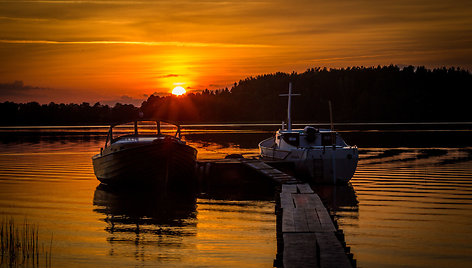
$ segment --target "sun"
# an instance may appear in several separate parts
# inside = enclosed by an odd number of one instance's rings
[[[172,94],[175,95],[179,96],[185,94],[186,92],[186,91],[182,86],[178,86],[176,87],[172,90]]]

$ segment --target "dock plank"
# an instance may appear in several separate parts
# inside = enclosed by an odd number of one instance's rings
[[[318,208],[316,209],[318,218],[321,225],[321,227],[324,232],[335,232],[336,230],[336,229],[326,209],[319,210]]]
[[[306,213],[304,208],[294,208],[293,211],[293,216],[294,222],[295,232],[302,232],[306,233],[310,232],[309,227],[306,216]]]
[[[316,233],[316,240],[319,250],[320,268],[343,268],[352,267],[347,256],[344,251],[343,247],[333,232],[327,232],[325,233]]]
[[[311,194],[315,192],[311,189],[311,188],[309,184],[305,183],[303,184],[298,184],[297,187],[299,192],[303,194]]]
[[[284,173],[283,173],[277,170],[273,169],[262,169],[264,170],[259,170],[257,171],[265,175],[270,177],[273,176],[283,176],[286,174]]]
[[[305,208],[305,213],[308,225],[308,228],[310,232],[324,232],[316,212],[316,209],[312,208]]]
[[[317,258],[317,250],[316,235],[313,233],[284,233],[283,236],[284,243],[283,264],[283,268],[290,268],[313,267],[318,267]]]
[[[293,201],[292,194],[287,192],[284,192],[280,194],[280,202],[281,208],[295,208],[295,205]]]
[[[282,193],[286,192],[287,193],[297,193],[297,188],[296,184],[283,184],[282,187]]]
[[[313,194],[308,197],[310,198],[313,205],[318,208],[319,207],[324,207],[324,205],[321,200],[317,194]]]
[[[270,176],[274,179],[289,180],[295,180],[294,178],[288,175],[284,174],[278,174],[276,175],[275,175]]]
[[[286,175],[286,174],[276,169],[270,168],[272,169],[266,169],[262,170],[264,173],[278,175]]]
[[[314,204],[315,209],[316,207],[316,213],[319,219],[319,221],[321,225],[322,230],[326,232],[333,232],[337,231],[328,212],[321,200],[317,194],[314,194],[309,197],[312,201]]]
[[[262,161],[254,159],[250,160],[246,159],[242,159],[244,160],[240,160],[241,163],[249,165],[257,166],[261,168],[273,168],[273,167],[269,165]]]
[[[272,169],[274,168],[262,162],[248,162],[244,161],[243,164],[250,167],[251,168],[260,170],[267,169]]]
[[[237,161],[263,175],[281,184],[299,182],[297,179],[279,170],[274,168],[260,160],[254,160],[238,159]]]
[[[294,208],[292,208],[288,207],[290,208],[285,208],[283,209],[282,224],[282,232],[284,233],[288,233],[295,232],[296,228],[295,230],[294,213]]]
[[[295,207],[300,207],[311,208],[315,209],[316,208],[314,204],[314,203],[310,197],[310,194],[293,194],[292,197],[294,199]]]

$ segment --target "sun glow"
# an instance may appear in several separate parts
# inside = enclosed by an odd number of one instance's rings
[[[172,94],[175,95],[179,96],[185,94],[186,92],[186,91],[182,86],[178,86],[176,87],[172,90]]]

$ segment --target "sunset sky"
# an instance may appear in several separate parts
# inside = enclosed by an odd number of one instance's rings
[[[354,1],[350,0],[323,1],[319,0],[263,1],[231,0],[224,1],[138,0],[77,0],[0,0],[0,101],[77,102],[116,101],[139,104],[152,93],[170,93],[175,86],[182,86],[188,91],[229,87],[234,83],[249,76],[280,71],[287,72],[302,72],[315,66],[326,67],[369,66],[394,64],[399,65],[424,65],[428,67],[457,66],[472,70],[472,1],[403,0]]]

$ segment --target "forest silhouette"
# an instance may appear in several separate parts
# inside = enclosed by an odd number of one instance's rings
[[[292,118],[297,122],[329,122],[328,100],[333,103],[333,111],[335,122],[435,122],[470,121],[469,96],[472,89],[472,75],[469,71],[458,68],[442,68],[432,69],[410,66],[402,68],[391,65],[374,67],[354,67],[337,69],[317,68],[309,69],[302,73],[277,73],[250,77],[235,83],[231,89],[227,88],[213,91],[207,89],[198,93],[190,93],[183,96],[167,96],[163,97],[151,95],[140,107],[118,103],[112,107],[98,103],[92,105],[88,103],[76,104],[59,104],[51,103],[42,105],[36,102],[22,103],[5,102],[0,104],[0,125],[66,125],[89,124],[106,124],[137,119],[141,113],[146,118],[156,118],[188,123],[219,122],[279,122],[286,119],[287,99],[278,95],[287,92],[289,82],[292,82],[294,93],[300,93],[301,97],[294,97]]]

